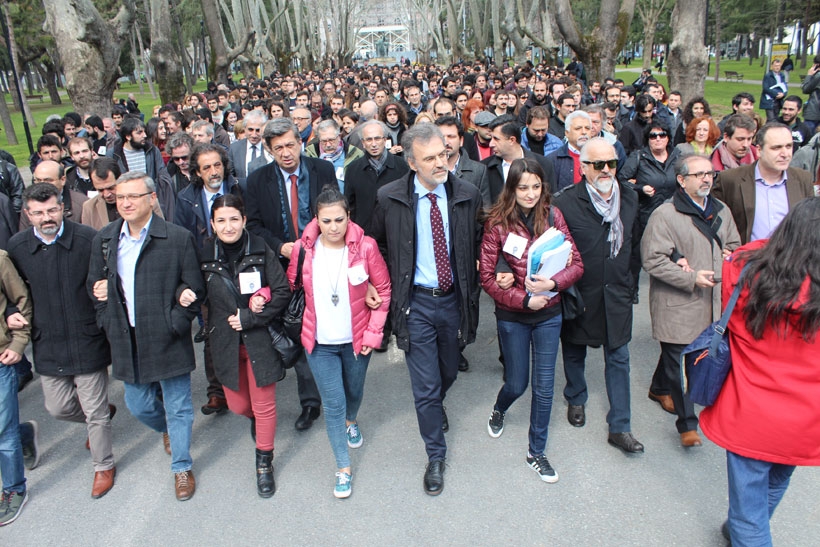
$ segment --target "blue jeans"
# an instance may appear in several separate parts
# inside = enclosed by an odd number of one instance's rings
[[[610,409],[607,415],[607,421],[610,433],[621,433],[630,431],[631,414],[630,409],[630,387],[629,378],[630,360],[628,344],[614,348],[604,345],[605,372],[605,380]],[[587,387],[584,375],[587,347],[562,341],[562,349],[565,373],[567,384],[564,390],[564,396],[570,405],[585,405],[588,397]]]
[[[532,392],[529,435],[529,451],[533,456],[545,453],[553,396],[555,368],[563,316],[560,315],[536,324],[529,324],[497,320],[497,329],[505,361],[505,382],[498,394],[494,409],[506,413],[512,404],[526,391],[530,374],[530,361],[532,361]]]
[[[193,410],[190,372],[178,376],[146,384],[125,383],[125,403],[131,413],[144,424],[160,433],[169,433],[172,456],[171,472],[176,473],[190,470],[193,466],[190,451],[193,421]],[[162,390],[163,403],[157,397],[160,385]]]
[[[19,422],[19,407],[17,394],[18,386],[18,377],[15,367],[0,364],[0,475],[2,475],[3,493],[13,492],[22,493],[26,491],[26,485],[21,438],[21,428]]]
[[[727,463],[729,494],[729,511],[728,518],[732,544],[741,547],[751,546],[760,547],[773,545],[768,521],[785,493],[795,466],[773,463],[749,458],[727,451]]]
[[[308,363],[321,397],[322,405],[324,410],[327,434],[339,469],[350,467],[346,430],[346,421],[355,422],[362,401],[364,384],[370,355],[355,355],[352,344],[326,345],[317,343],[312,353],[306,353]]]

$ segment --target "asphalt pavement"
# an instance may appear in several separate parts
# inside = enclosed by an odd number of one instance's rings
[[[39,378],[20,393],[21,419],[40,422],[41,466],[27,473],[30,499],[18,521],[0,531],[4,545],[32,546],[259,545],[574,545],[655,545],[724,546],[719,530],[727,511],[725,452],[704,437],[704,447],[683,450],[672,417],[646,396],[660,350],[651,337],[645,274],[631,342],[632,430],[647,449],[643,455],[629,456],[607,444],[606,399],[601,350],[590,350],[586,366],[590,393],[586,427],[574,428],[566,421],[566,405],[561,394],[565,382],[560,357],[556,373],[556,388],[547,453],[561,480],[547,485],[525,464],[530,396],[527,392],[508,412],[502,437],[490,439],[485,426],[501,381],[492,303],[484,294],[478,340],[466,349],[471,371],[461,374],[445,400],[450,423],[444,493],[429,497],[421,489],[426,457],[418,431],[404,355],[394,346],[371,360],[359,422],[364,439],[364,447],[352,451],[353,495],[342,501],[332,497],[335,466],[321,417],[308,432],[296,432],[293,425],[300,411],[293,373],[277,386],[278,425],[274,462],[277,491],[271,500],[256,495],[254,452],[247,419],[230,414],[204,417],[198,407],[205,402],[205,376],[201,366],[202,345],[196,346],[200,364],[193,374],[195,417],[192,451],[198,491],[189,502],[175,501],[169,457],[164,453],[160,435],[146,428],[127,412],[121,381],[111,381],[111,401],[120,408],[113,422],[117,474],[115,487],[99,501],[89,498],[93,475],[84,425],[56,421],[45,412]],[[771,524],[775,545],[820,546],[820,469],[799,467]]]

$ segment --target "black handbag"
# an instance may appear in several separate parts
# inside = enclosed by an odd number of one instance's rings
[[[574,285],[568,288],[568,289],[560,291],[561,296],[562,318],[564,320],[573,320],[581,316],[585,311],[585,305],[581,294]]]
[[[273,322],[266,327],[271,337],[272,346],[275,352],[281,357],[284,369],[289,369],[293,367],[303,353],[303,348],[300,344],[293,341],[284,331],[282,325],[277,322]]]
[[[304,248],[300,245],[294,289],[291,299],[285,312],[284,312],[282,321],[285,332],[291,340],[301,346],[301,341],[302,323],[305,306],[305,298],[304,289],[302,283],[302,269],[305,256]]]

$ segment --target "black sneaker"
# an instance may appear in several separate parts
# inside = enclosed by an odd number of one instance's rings
[[[503,432],[504,426],[504,421],[505,413],[501,412],[497,410],[493,410],[493,412],[488,421],[487,427],[489,435],[493,438],[497,438],[501,436]]]
[[[534,456],[528,453],[527,460],[527,464],[538,473],[542,481],[549,483],[556,483],[558,480],[558,476],[556,472],[552,467],[544,454]]]
[[[31,420],[20,425],[21,428],[30,428],[30,434],[25,436],[26,438],[31,439],[30,442],[23,443],[22,448],[24,461],[24,465],[27,470],[32,470],[38,466],[40,459],[39,442],[39,431],[38,422]]]

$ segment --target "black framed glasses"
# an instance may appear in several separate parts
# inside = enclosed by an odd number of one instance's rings
[[[603,170],[605,166],[609,167],[611,169],[615,169],[618,164],[618,158],[614,159],[597,161],[583,161],[584,164],[590,165],[597,171]]]

